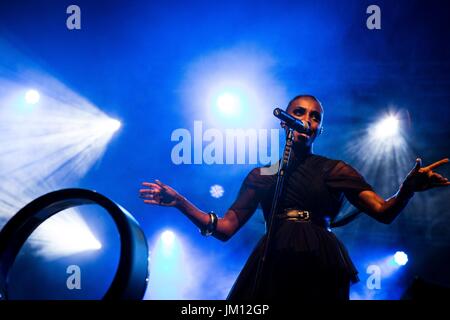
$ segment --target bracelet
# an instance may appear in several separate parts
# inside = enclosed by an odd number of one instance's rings
[[[218,218],[216,214],[212,211],[211,210],[208,214],[210,219],[208,223],[204,228],[200,229],[201,234],[204,236],[211,236],[215,231],[217,226]]]

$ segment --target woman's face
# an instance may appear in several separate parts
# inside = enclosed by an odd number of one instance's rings
[[[287,112],[294,117],[308,123],[310,130],[309,134],[301,133],[294,131],[294,143],[301,144],[308,147],[311,146],[316,138],[320,133],[322,126],[323,110],[321,106],[318,102],[313,99],[307,97],[305,98],[299,98],[293,101],[288,107]]]

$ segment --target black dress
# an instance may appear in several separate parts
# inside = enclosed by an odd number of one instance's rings
[[[257,292],[253,295],[253,286],[259,261],[264,249],[265,235],[260,240],[250,256],[227,297],[231,300],[245,300],[257,298],[268,299],[335,300],[345,300],[349,298],[349,283],[358,281],[357,272],[345,247],[335,235],[322,222],[336,217],[342,205],[344,196],[351,197],[364,190],[372,190],[372,188],[357,171],[344,162],[312,154],[308,154],[300,159],[293,158],[286,176],[283,196],[280,201],[280,212],[286,208],[294,208],[311,212],[311,222],[277,220],[274,226],[270,248]],[[261,204],[266,221],[271,207],[277,176],[261,174],[261,168],[255,168],[247,176],[243,182],[237,198],[230,208],[236,213],[242,225]]]

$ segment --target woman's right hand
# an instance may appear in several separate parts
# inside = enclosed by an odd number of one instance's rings
[[[144,201],[144,203],[149,204],[171,207],[178,205],[184,198],[175,190],[169,186],[164,184],[160,180],[155,180],[155,183],[145,182],[142,183],[143,186],[148,187],[139,190],[140,196]]]

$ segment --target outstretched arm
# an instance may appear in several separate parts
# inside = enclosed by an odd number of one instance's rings
[[[158,180],[155,180],[155,183],[144,182],[143,186],[148,187],[140,190],[140,197],[144,199],[144,203],[163,206],[174,207],[180,211],[194,223],[198,228],[203,229],[210,222],[210,218],[208,214],[198,208],[187,199],[169,186],[164,184]],[[212,235],[219,240],[226,241],[240,228],[242,223],[238,218],[236,214],[233,210],[228,210],[223,217],[218,219],[216,229]]]
[[[391,223],[404,208],[414,193],[434,188],[449,186],[450,182],[446,178],[432,170],[450,161],[446,158],[436,162],[426,167],[422,167],[421,159],[417,159],[415,166],[407,176],[396,194],[386,200],[381,197],[375,192],[368,190],[360,192],[358,196],[352,197],[349,200],[352,204],[362,211],[379,221],[387,224]]]

